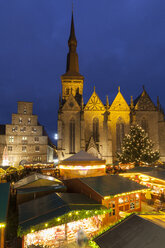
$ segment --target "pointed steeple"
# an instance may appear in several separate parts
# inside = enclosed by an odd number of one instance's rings
[[[62,76],[80,76],[82,77],[79,72],[78,55],[76,51],[77,46],[77,42],[76,38],[74,25],[73,10],[72,11],[71,26],[70,30],[70,34],[68,42],[69,50],[69,52],[67,56],[67,60],[66,73]]]
[[[72,9],[72,14],[71,25],[70,34],[68,42],[69,47],[71,44],[72,43],[76,44],[74,45],[77,46],[77,42],[75,34],[74,24],[73,11]]]

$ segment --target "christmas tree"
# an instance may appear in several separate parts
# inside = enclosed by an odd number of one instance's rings
[[[122,145],[122,151],[120,155],[118,152],[117,156],[120,162],[124,164],[129,163],[135,163],[133,164],[138,165],[142,162],[151,164],[152,163],[159,159],[159,151],[154,151],[153,148],[154,144],[153,143],[149,138],[147,134],[141,127],[137,125],[134,125],[130,127],[130,131],[129,134],[124,137]]]

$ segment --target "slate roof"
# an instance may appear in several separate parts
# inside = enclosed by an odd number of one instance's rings
[[[127,170],[126,174],[127,173],[132,173],[130,172],[135,173],[141,173],[153,171],[155,168],[151,167],[143,167],[137,166],[139,167],[135,167],[131,169]]]
[[[161,169],[163,170],[154,170],[149,172],[145,172],[144,174],[158,179],[165,180],[165,170]]]
[[[140,248],[138,247],[147,248],[153,248],[157,247],[160,248],[164,248],[165,246],[165,229],[155,224],[136,215],[132,215],[122,222],[115,227],[107,231],[101,235],[94,239],[94,241],[98,244],[100,248]]]
[[[10,192],[10,183],[0,183],[0,223],[2,223],[6,222],[7,213],[8,209],[9,200]]]
[[[62,161],[102,161],[102,160],[84,151],[81,151],[72,156]]]
[[[27,185],[29,185],[29,188],[31,183],[31,186],[36,187],[55,185],[58,185],[63,183],[59,180],[53,177],[44,175],[37,173],[35,173],[22,179],[15,183],[14,186],[15,189],[23,187]]]
[[[102,205],[91,199],[84,195],[75,193],[65,193],[59,194],[53,193],[31,201],[19,205],[19,224],[24,230],[31,227],[31,226],[46,222],[56,217],[61,216],[73,210],[77,210],[88,209],[86,210],[104,208]]]
[[[87,185],[103,197],[106,196],[114,195],[124,193],[139,190],[146,189],[148,188],[135,182],[127,178],[117,175],[106,175],[104,176],[93,177],[83,178],[78,179],[81,180],[83,183]]]

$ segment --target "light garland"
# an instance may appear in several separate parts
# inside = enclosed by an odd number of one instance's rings
[[[108,213],[109,213],[113,210],[109,209],[94,209],[90,210],[85,210],[73,211],[63,215],[59,217],[54,218],[49,221],[46,222],[48,223],[42,223],[31,227],[25,230],[22,230],[21,226],[18,227],[17,236],[20,237],[29,233],[33,233],[33,232],[45,229],[56,226],[68,223],[74,221],[83,219],[91,217],[97,215],[102,215]]]
[[[124,193],[114,195],[110,196],[106,196],[105,195],[104,200],[106,200],[114,198],[123,196],[137,193],[144,193],[150,190],[151,189],[144,189],[142,190],[138,190]]]
[[[0,228],[5,228],[6,224],[4,223],[0,223]]]
[[[86,166],[75,166],[71,165],[73,166],[67,165],[59,165],[59,169],[72,170],[84,170],[99,169],[105,169],[106,167],[106,165],[100,165]]]

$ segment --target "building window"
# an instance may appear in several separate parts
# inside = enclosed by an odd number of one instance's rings
[[[12,143],[14,142],[14,137],[13,136],[9,136],[9,142]]]
[[[27,110],[25,106],[24,109],[24,114],[27,114]]]
[[[66,95],[69,95],[69,88],[66,88]]]
[[[32,133],[36,133],[37,131],[37,129],[36,128],[32,128]]]
[[[131,210],[135,209],[135,203],[133,202],[130,203],[130,208]]]
[[[26,127],[23,127],[21,128],[20,129],[21,132],[26,132]]]
[[[19,123],[22,123],[22,118],[20,116],[19,120]]]
[[[42,160],[41,156],[36,156],[38,157],[33,157],[33,162],[41,162]]]
[[[35,137],[34,140],[35,142],[39,142],[39,137]]]
[[[28,118],[28,124],[31,124],[31,120],[32,119]]]
[[[22,152],[26,152],[27,150],[26,151],[26,146],[22,146]]]
[[[40,147],[38,146],[36,146],[35,149],[36,152],[39,152],[40,151]]]
[[[28,137],[24,136],[22,138],[23,141],[27,140],[27,138]]]
[[[75,153],[75,120],[72,118],[70,121],[69,130],[70,128],[70,153]]]
[[[12,151],[12,146],[8,146],[8,151]]]
[[[125,133],[124,126],[124,124],[120,118],[119,118],[118,122],[116,124],[116,148],[117,152],[121,153],[122,143]]]
[[[76,94],[79,94],[79,88],[76,89]]]
[[[98,118],[94,118],[93,121],[93,137],[95,141],[95,142],[99,142],[99,119]]]
[[[141,121],[141,126],[143,130],[147,133],[148,133],[148,123],[146,119],[144,117]]]

